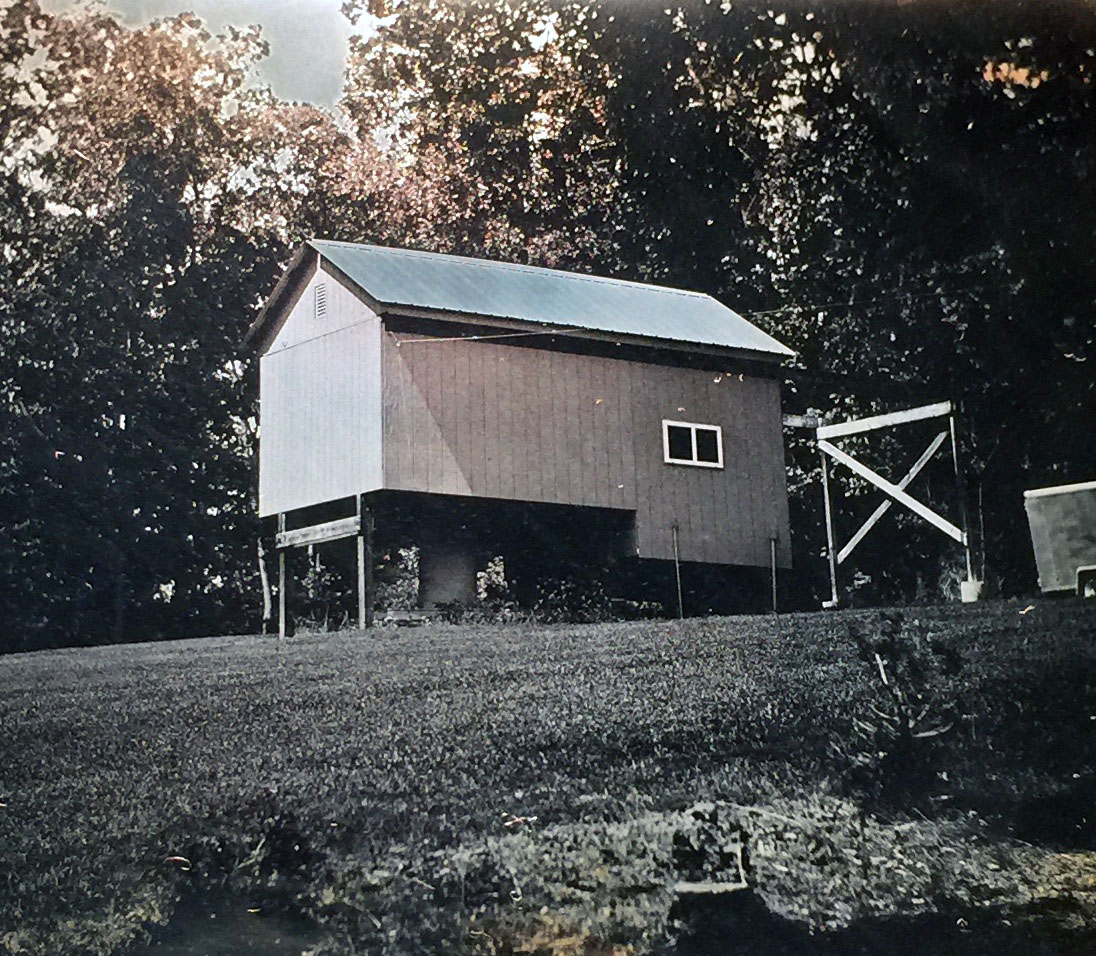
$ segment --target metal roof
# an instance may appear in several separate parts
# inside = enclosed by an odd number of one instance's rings
[[[308,244],[361,287],[372,298],[383,306],[417,308],[534,322],[554,326],[730,348],[782,358],[790,357],[795,353],[707,294],[535,267],[394,248],[312,239]]]

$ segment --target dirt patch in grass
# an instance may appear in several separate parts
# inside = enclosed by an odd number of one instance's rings
[[[705,802],[685,809],[628,814],[618,820],[542,826],[526,820],[513,832],[422,856],[405,847],[379,864],[349,861],[311,902],[316,921],[339,930],[336,935],[382,951],[396,938],[394,952],[549,953],[649,953],[692,952],[727,912],[740,919],[761,905],[769,923],[786,927],[777,938],[822,940],[807,952],[839,952],[831,941],[864,942],[906,926],[925,928],[940,953],[953,944],[974,953],[966,928],[995,919],[1019,927],[1017,938],[1055,940],[1068,950],[1089,939],[1096,924],[1096,854],[1063,855],[987,834],[975,819],[881,821],[842,797],[819,795],[751,805]],[[957,915],[954,926],[933,917],[940,913]],[[345,952],[337,941],[323,953]],[[750,897],[752,903],[735,902],[736,893]]]

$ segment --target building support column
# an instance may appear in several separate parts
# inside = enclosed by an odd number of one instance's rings
[[[476,602],[476,583],[477,561],[476,549],[462,536],[441,540],[426,541],[420,544],[419,565],[419,605],[423,608],[435,608],[448,605],[471,606]]]
[[[770,556],[772,609],[773,613],[778,613],[778,594],[777,561],[777,549],[778,539],[775,537],[770,537]]]
[[[674,561],[676,592],[679,619],[684,619],[683,596],[681,577],[679,544],[678,537],[678,524],[675,522],[671,529],[674,557]]]
[[[278,629],[279,638],[285,638],[287,633],[287,608],[286,599],[287,581],[286,552],[285,548],[278,548],[278,569],[279,573],[278,586]],[[278,518],[278,528],[279,534],[284,533],[286,529],[285,513],[279,513]]]
[[[825,453],[820,452],[826,529],[827,535],[827,551],[831,591],[831,599],[827,602],[823,602],[823,607],[836,608],[839,603],[836,572],[836,557],[831,496],[829,484],[828,465]]]
[[[359,523],[359,531],[357,537],[357,584],[358,606],[358,625],[360,629],[370,628],[373,624],[374,587],[373,578],[373,552],[374,518],[372,514],[365,506],[363,496],[359,494],[356,498]]]

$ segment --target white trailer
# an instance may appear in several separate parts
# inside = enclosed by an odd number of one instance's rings
[[[1071,591],[1087,596],[1096,596],[1096,481],[1028,490],[1023,493],[1038,572],[1040,589],[1044,592]]]

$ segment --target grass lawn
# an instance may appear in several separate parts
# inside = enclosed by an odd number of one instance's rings
[[[1084,922],[1096,914],[1096,821],[1089,811],[1096,794],[1096,609],[1073,601],[906,609],[904,633],[954,649],[963,666],[936,684],[940,701],[957,708],[954,730],[932,742],[933,786],[882,805],[854,774],[862,736],[853,725],[882,700],[876,664],[859,658],[848,627],[878,628],[878,611],[577,626],[442,626],[289,638],[236,637],[42,652],[0,657],[0,950],[15,953],[122,953],[168,919],[180,900],[219,894],[265,912],[286,907],[315,921],[315,952],[640,952],[663,946],[672,923],[672,872],[682,835],[745,845],[750,883],[770,909],[809,929],[840,931],[866,918],[935,912],[952,905],[1006,907],[1054,904],[1063,935],[1048,953],[1093,943]]]

